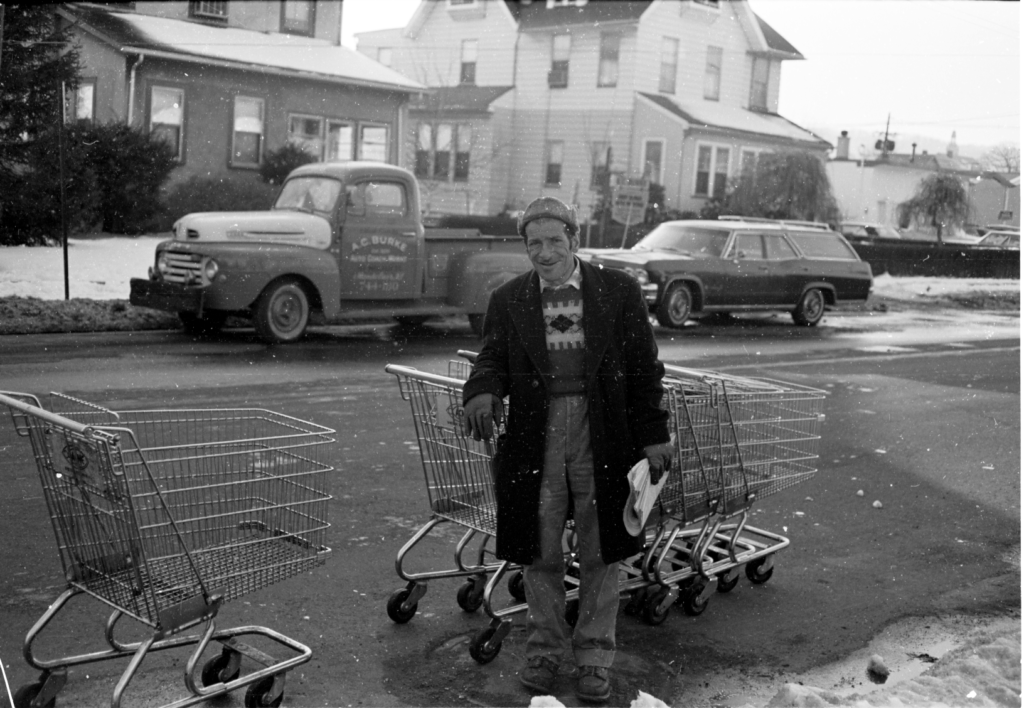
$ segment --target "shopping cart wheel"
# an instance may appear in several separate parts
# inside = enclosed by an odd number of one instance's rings
[[[649,625],[656,626],[661,624],[668,618],[671,603],[663,604],[665,599],[669,593],[669,589],[662,587],[659,589],[648,593],[646,597],[642,612],[644,621]]]
[[[389,598],[387,605],[387,614],[396,623],[403,624],[412,619],[416,614],[418,607],[418,603],[414,603],[404,608],[403,607],[411,592],[409,588],[401,588],[393,593]]]
[[[686,582],[680,584],[680,596],[678,602],[682,607],[686,614],[692,616],[698,616],[704,612],[709,602],[709,598],[705,596],[706,582],[697,578],[693,578]]]
[[[31,708],[32,702],[41,691],[43,687],[43,682],[35,682],[37,683],[28,684],[21,687],[16,691],[13,697],[14,704],[14,708]],[[55,695],[43,708],[53,708],[57,704]]]
[[[201,678],[204,688],[219,683],[228,683],[236,679],[240,672],[240,656],[237,652],[225,651],[209,660],[204,666],[201,673]],[[237,658],[233,659],[232,655]]]
[[[274,676],[267,676],[248,687],[244,699],[244,704],[245,708],[278,708],[282,703],[284,695],[283,689],[276,698],[270,699],[270,697],[275,678]]]
[[[519,603],[525,602],[526,598],[523,571],[519,570],[510,576],[507,585],[509,594]]]
[[[575,627],[578,621],[580,612],[580,604],[578,599],[567,601],[564,616],[566,621],[570,627]]]
[[[470,645],[470,655],[477,662],[481,664],[487,664],[494,660],[501,650],[502,641],[493,642],[491,641],[496,631],[494,627],[488,626],[476,634]]]
[[[738,568],[733,568],[718,574],[718,581],[716,589],[718,593],[727,593],[734,589],[738,583],[740,577]]]
[[[750,581],[755,584],[762,584],[766,582],[771,578],[774,569],[772,553],[771,554],[749,562],[745,565],[745,574]]]
[[[473,579],[469,579],[460,587],[457,593],[457,601],[459,606],[466,612],[475,612],[479,609],[483,602],[483,587],[477,588],[477,584]]]

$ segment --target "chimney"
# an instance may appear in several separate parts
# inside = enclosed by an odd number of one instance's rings
[[[956,131],[953,131],[950,142],[947,146],[946,153],[947,157],[952,158],[958,157],[958,147],[956,141]]]
[[[913,143],[912,144],[912,152],[910,160],[912,164],[915,160],[916,152],[916,147],[917,143],[915,142]]]
[[[848,136],[848,131],[843,130],[837,141],[836,154],[836,160],[845,160],[849,159],[849,151],[850,139]]]

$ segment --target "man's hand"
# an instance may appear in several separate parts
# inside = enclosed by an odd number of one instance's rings
[[[657,484],[662,476],[663,472],[667,472],[670,466],[674,452],[674,445],[670,442],[646,446],[644,449],[645,455],[648,459],[651,484]]]
[[[471,434],[475,440],[489,440],[500,421],[503,411],[502,401],[495,394],[483,393],[475,396],[464,405],[464,429],[467,434]]]

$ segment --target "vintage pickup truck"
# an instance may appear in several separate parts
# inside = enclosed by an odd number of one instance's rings
[[[199,334],[218,330],[228,315],[250,317],[261,339],[273,343],[291,342],[301,338],[311,320],[320,323],[387,317],[412,325],[436,316],[465,315],[478,334],[492,289],[531,267],[522,243],[517,237],[490,237],[468,229],[424,229],[420,219],[418,183],[408,170],[380,163],[353,162],[308,164],[293,171],[286,180],[272,210],[265,212],[192,213],[174,223],[172,239],[158,244],[149,277],[131,279],[131,304],[178,313],[185,330]]]

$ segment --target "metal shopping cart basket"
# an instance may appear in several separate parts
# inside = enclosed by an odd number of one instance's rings
[[[789,545],[789,538],[747,524],[750,509],[755,502],[811,478],[816,473],[825,391],[765,378],[743,377],[666,365],[665,388],[671,423],[676,434],[677,465],[659,496],[659,516],[655,518],[643,563],[632,570],[651,582],[633,594],[630,607],[651,624],[663,622],[671,605],[677,601],[689,615],[699,615],[706,607],[713,591],[728,592],[737,585],[741,566],[751,583],[764,583],[772,576],[775,554]]]
[[[189,696],[169,705],[186,706],[247,686],[245,706],[280,705],[287,671],[311,659],[310,648],[269,628],[250,626],[217,630],[215,619],[222,604],[321,565],[330,551],[326,546],[329,465],[324,461],[334,430],[270,411],[254,409],[145,410],[114,412],[61,394],[51,394],[49,411],[32,394],[0,393],[0,402],[9,408],[17,433],[30,440],[68,585],[28,633],[23,649],[27,662],[42,673],[38,681],[18,689],[15,708],[52,705],[67,679],[67,667],[121,657],[131,657],[113,692],[111,704],[116,707],[148,652],[195,644],[184,674]],[[73,596],[84,593],[114,608],[104,634],[110,649],[44,661],[33,655],[32,643]],[[124,643],[115,638],[115,625],[126,615],[153,629],[152,635],[140,642]],[[291,651],[292,657],[279,661],[239,639],[247,635],[264,637]],[[204,664],[197,683],[195,668],[211,641],[219,642],[222,651]],[[243,655],[262,667],[240,677]],[[182,635],[183,630],[205,623],[201,633]]]

